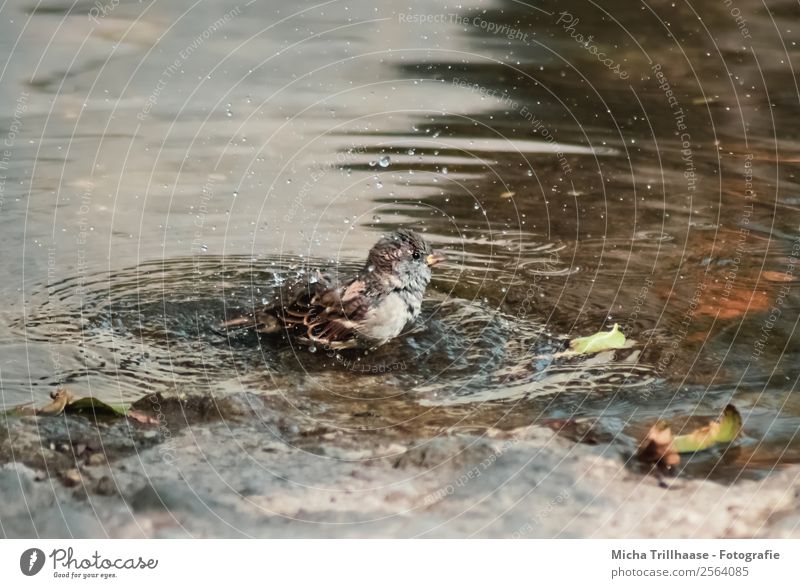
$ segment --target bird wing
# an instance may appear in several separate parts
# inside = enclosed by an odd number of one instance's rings
[[[366,296],[366,285],[361,279],[355,279],[341,288],[329,288],[312,297],[302,324],[306,327],[306,339],[340,348],[357,344],[357,326],[364,318],[369,308],[369,302]]]
[[[304,316],[310,312],[313,306],[311,300],[325,291],[335,287],[332,281],[327,275],[317,272],[314,280],[292,283],[282,291],[278,300],[254,311],[223,322],[219,326],[220,330],[254,330],[261,333],[276,334],[288,327],[298,324],[302,324]]]
[[[305,342],[316,342],[336,348],[356,347],[357,323],[365,317],[369,307],[365,282],[356,278],[340,288],[329,276],[318,272],[315,281],[297,284],[282,297],[282,301],[259,309],[252,313],[224,322],[220,325],[222,330],[252,330],[266,334],[277,334],[285,330],[293,331]]]

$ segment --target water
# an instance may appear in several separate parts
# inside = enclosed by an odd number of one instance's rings
[[[130,400],[149,390],[182,389],[215,393],[244,389],[293,398],[295,409],[339,427],[390,436],[515,426],[552,419],[596,418],[626,446],[654,419],[715,414],[732,401],[745,416],[745,434],[733,452],[697,456],[688,472],[725,479],[763,475],[800,457],[796,436],[800,419],[797,397],[798,232],[796,160],[798,87],[790,68],[796,7],[741,1],[752,38],[746,40],[723,3],[703,7],[702,19],[672,3],[594,5],[541,3],[534,9],[513,2],[467,3],[431,23],[419,15],[441,15],[435,2],[417,2],[401,9],[367,3],[192,3],[180,1],[148,5],[126,1],[93,20],[67,2],[50,2],[45,10],[14,1],[5,5],[0,23],[3,168],[0,215],[2,321],[0,363],[3,405],[43,400],[59,382],[112,401]],[[226,340],[212,328],[227,313],[270,298],[282,282],[320,265],[352,272],[380,234],[402,224],[422,230],[434,246],[449,249],[452,262],[436,273],[422,321],[407,335],[367,356],[331,356],[264,340]],[[616,321],[633,342],[626,350],[580,359],[552,359],[568,338],[608,328]],[[592,38],[620,67],[612,72],[574,37]]]

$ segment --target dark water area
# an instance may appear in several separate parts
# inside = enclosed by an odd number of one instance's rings
[[[557,419],[593,419],[627,451],[654,420],[718,414],[730,402],[744,415],[744,433],[732,448],[695,455],[685,468],[690,475],[726,480],[762,476],[800,459],[800,402],[797,397],[800,226],[798,173],[797,5],[790,2],[670,3],[519,2],[498,0],[445,9],[430,1],[383,7],[365,3],[121,2],[104,16],[86,4],[10,2],[0,12],[1,139],[0,282],[0,403],[42,402],[57,384],[114,402],[131,401],[146,392],[172,390],[214,394],[242,390],[285,396],[296,411],[335,427],[397,437],[514,427]],[[415,228],[452,260],[435,275],[420,321],[401,338],[368,354],[313,352],[284,342],[221,336],[214,328],[226,315],[270,300],[282,284],[324,265],[352,272],[380,234],[402,225]],[[631,342],[626,349],[578,358],[558,357],[568,339],[609,328],[617,322]]]

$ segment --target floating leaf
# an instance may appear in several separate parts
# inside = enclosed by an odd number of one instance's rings
[[[680,461],[680,454],[702,451],[710,448],[717,444],[728,443],[734,440],[741,431],[742,423],[741,415],[733,405],[727,405],[720,418],[698,428],[686,435],[674,436],[669,425],[665,421],[660,421],[653,425],[637,450],[636,456],[639,460],[650,463],[658,463],[671,467],[677,465]]]
[[[570,341],[570,349],[576,353],[595,353],[612,349],[618,349],[625,346],[626,339],[623,333],[619,330],[619,326],[615,323],[611,331],[602,331],[590,336],[578,338]]]
[[[127,406],[114,406],[93,397],[76,398],[71,392],[64,388],[60,387],[50,394],[52,402],[38,409],[29,404],[17,406],[3,413],[7,416],[56,416],[63,414],[90,415],[96,417],[114,417],[118,418],[127,416]]]
[[[69,414],[75,414],[99,416],[110,416],[114,417],[125,416],[125,410],[119,407],[115,407],[93,397],[83,397],[72,402],[67,405],[64,410]]]
[[[718,444],[731,442],[737,437],[742,427],[742,418],[737,409],[732,405],[728,405],[719,419],[712,421],[708,424],[695,430],[688,434],[675,437],[672,444],[677,453],[690,453],[704,450]]]

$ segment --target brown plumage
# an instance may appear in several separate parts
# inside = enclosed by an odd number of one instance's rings
[[[364,268],[353,277],[340,285],[327,275],[318,272],[313,280],[300,284],[289,290],[279,303],[267,306],[251,314],[223,323],[221,327],[228,330],[249,329],[266,334],[279,334],[285,332],[301,343],[309,345],[319,344],[334,349],[379,345],[399,335],[405,325],[418,316],[425,290],[431,278],[430,268],[445,259],[441,253],[432,251],[428,244],[415,232],[405,229],[401,229],[378,241],[371,250]]]

